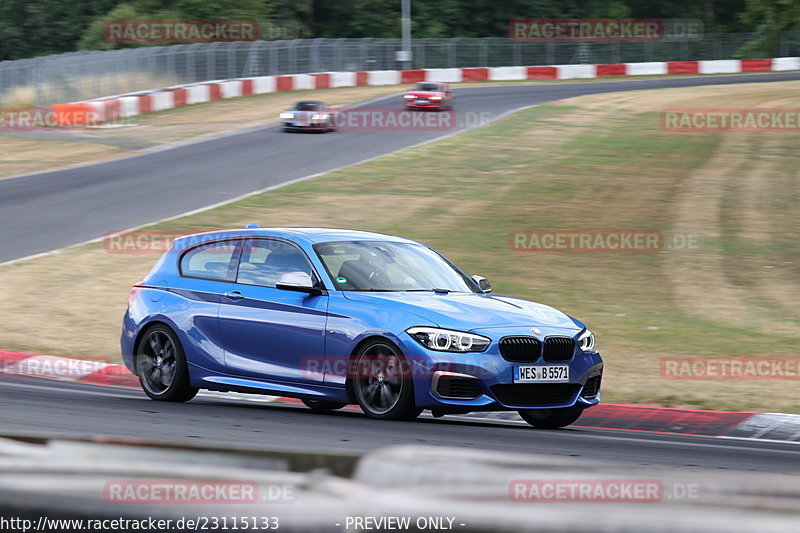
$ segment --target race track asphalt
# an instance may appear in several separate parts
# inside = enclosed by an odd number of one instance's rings
[[[623,463],[647,468],[663,466],[694,470],[754,471],[800,475],[800,443],[759,441],[573,427],[556,431],[538,430],[521,423],[486,421],[454,417],[434,419],[427,414],[411,422],[380,421],[368,419],[358,411],[348,410],[319,414],[300,406],[235,399],[227,400],[224,394],[201,395],[184,405],[152,401],[139,391],[31,378],[0,376],[0,393],[4,407],[0,412],[0,435],[15,434],[79,437],[104,436],[214,446],[236,445],[256,448],[364,452],[395,444],[452,446],[590,459],[610,464]]]

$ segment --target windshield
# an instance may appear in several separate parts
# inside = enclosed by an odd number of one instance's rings
[[[321,109],[322,105],[317,102],[300,102],[296,105],[295,109],[301,111],[312,111]]]
[[[418,244],[387,242],[335,242],[315,245],[314,249],[333,280],[338,290],[351,291],[421,291],[480,292],[472,280],[460,272],[445,259],[427,247]]]
[[[441,87],[437,84],[433,83],[421,83],[417,84],[417,90],[422,91],[441,91]]]

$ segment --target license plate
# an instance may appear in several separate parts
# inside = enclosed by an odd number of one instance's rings
[[[418,104],[427,104],[430,102],[426,99],[417,99],[416,102]]]
[[[515,366],[513,379],[514,383],[551,382],[565,382],[569,381],[569,366],[565,365],[529,366]]]

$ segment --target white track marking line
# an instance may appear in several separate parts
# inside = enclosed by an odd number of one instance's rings
[[[77,388],[61,387],[55,387],[51,385],[47,385],[30,383],[12,383],[9,378],[0,378],[0,388],[39,390],[54,393],[83,394],[93,396],[126,398],[130,398],[132,393],[136,397],[147,398],[137,393],[143,393],[139,390],[120,387],[106,386],[99,390],[89,390]],[[91,384],[73,382],[78,385],[95,386]],[[119,394],[121,391],[126,391],[131,394]],[[42,379],[40,378],[30,378],[33,379]],[[64,383],[63,381],[58,383]]]
[[[197,214],[243,200],[256,195],[262,194],[297,183],[319,177],[348,168],[360,165],[393,155],[407,149],[414,148],[438,141],[485,126],[502,119],[511,114],[538,106],[540,104],[533,104],[509,110],[485,122],[453,131],[445,135],[410,145],[388,152],[351,163],[313,174],[304,176],[241,195],[159,220],[149,222],[116,232],[122,234],[138,230],[153,225]],[[0,263],[0,267],[47,256],[60,254],[67,250],[89,244],[101,242],[105,236],[95,238],[51,251],[34,254]],[[147,154],[140,154],[132,157],[140,157]],[[397,96],[393,95],[385,98]]]

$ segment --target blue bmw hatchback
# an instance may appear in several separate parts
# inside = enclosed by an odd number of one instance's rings
[[[315,228],[249,228],[179,237],[146,278],[133,288],[123,324],[121,344],[124,363],[139,378],[145,393],[155,400],[183,402],[191,399],[201,389],[297,397],[314,410],[330,410],[357,403],[368,417],[386,419],[411,419],[427,408],[436,416],[481,411],[515,410],[533,426],[543,428],[565,427],[578,419],[584,409],[598,403],[603,366],[592,332],[581,322],[548,306],[493,293],[486,278],[467,276],[437,252],[412,240],[361,231]]]

